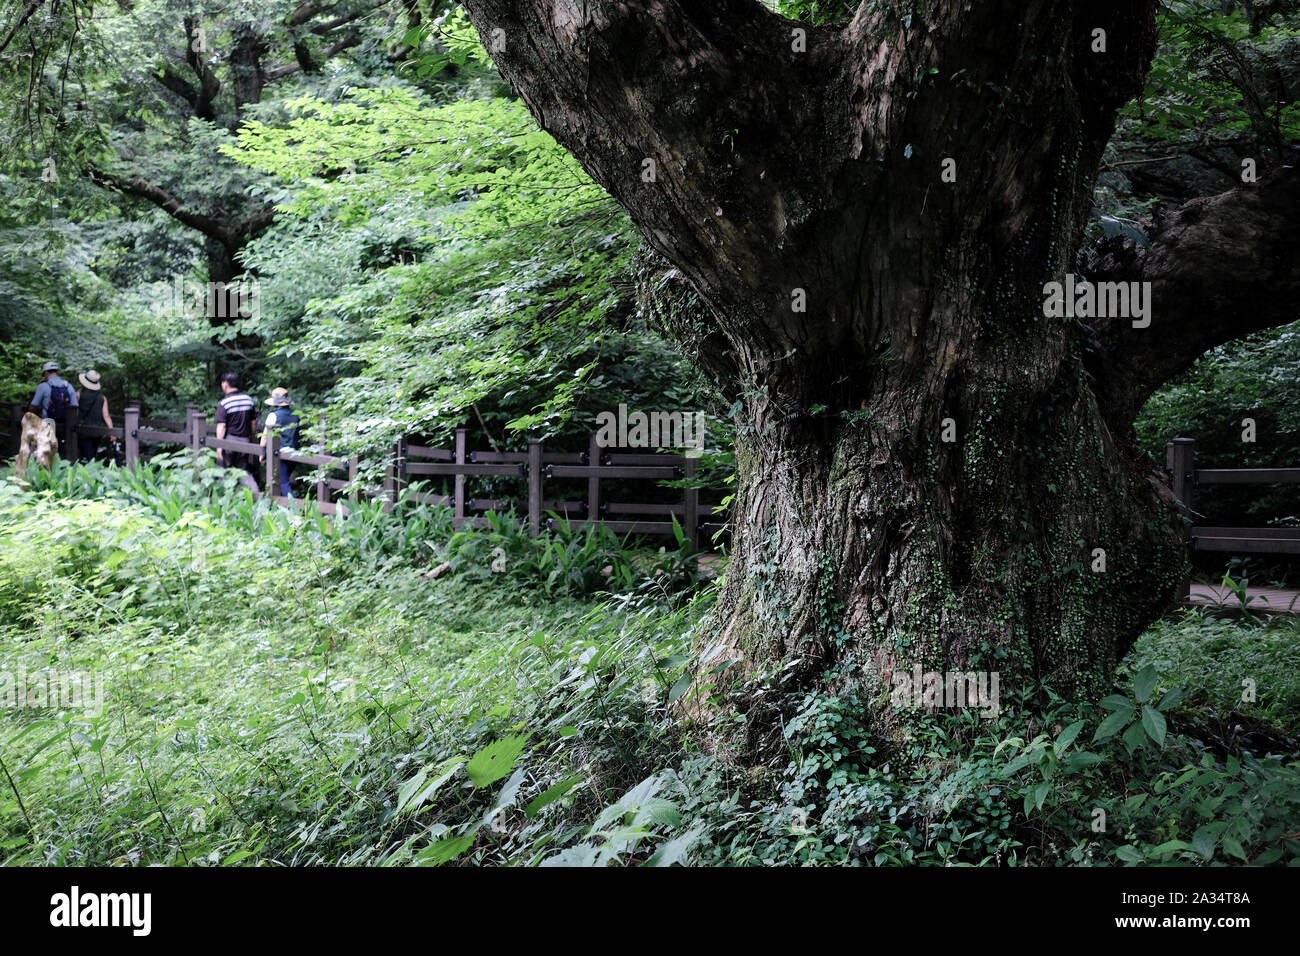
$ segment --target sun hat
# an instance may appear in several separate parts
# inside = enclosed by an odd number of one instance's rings
[[[101,389],[101,376],[96,370],[90,369],[83,373],[79,374],[79,381],[85,388],[97,391]]]
[[[59,371],[59,365],[51,360],[43,365],[42,372]]]
[[[276,406],[292,405],[292,401],[290,400],[288,390],[284,388],[274,388],[271,393],[271,397],[265,401],[265,405]]]

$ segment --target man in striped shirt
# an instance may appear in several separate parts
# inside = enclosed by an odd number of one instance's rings
[[[225,396],[219,401],[215,417],[218,439],[230,439],[250,442],[257,429],[256,407],[252,399],[239,389],[240,378],[237,372],[229,371],[221,376],[220,385]],[[257,463],[250,454],[218,449],[218,461],[226,466],[246,470],[256,482]]]

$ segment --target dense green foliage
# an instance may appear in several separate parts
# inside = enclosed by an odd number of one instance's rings
[[[806,693],[756,765],[741,769],[715,755],[737,687],[726,661],[692,656],[692,640],[716,598],[682,535],[649,543],[562,525],[535,540],[498,515],[487,529],[455,531],[449,511],[403,496],[391,511],[363,502],[342,519],[255,502],[226,470],[165,454],[136,471],[59,465],[26,485],[0,478],[0,683],[18,671],[103,676],[103,712],[58,704],[0,711],[0,863],[269,865],[466,863],[930,865],[1298,863],[1300,618],[1188,613],[1156,623],[1129,655],[1113,693],[1098,702],[1064,702],[1042,686],[1020,687],[996,718],[912,712],[900,741],[875,734],[864,716],[882,702]],[[0,63],[0,400],[26,400],[43,360],[102,371],[113,411],[137,397],[153,415],[178,416],[188,401],[211,407],[218,372],[238,368],[255,394],[286,384],[310,422],[325,413],[334,450],[366,452],[374,468],[399,434],[442,444],[468,424],[473,448],[519,449],[528,435],[564,450],[583,450],[596,413],[618,407],[709,411],[707,481],[720,492],[731,469],[728,409],[654,327],[654,310],[702,306],[658,299],[654,261],[623,212],[534,121],[497,75],[453,3],[389,3],[342,2],[351,22],[333,40],[289,20],[296,0],[241,0],[196,11],[178,0],[108,4],[49,0],[49,13],[17,27]],[[1237,184],[1242,155],[1280,162],[1300,139],[1300,17],[1295,3],[1241,4],[1179,0],[1161,8],[1162,44],[1143,97],[1124,110],[1099,183],[1090,234],[1141,235],[1143,216]],[[1159,459],[1168,438],[1195,436],[1202,465],[1300,465],[1300,336],[1294,326],[1219,347],[1154,396],[1136,426],[1143,445]],[[223,266],[259,284],[259,312],[228,323],[165,300],[172,282],[204,284]],[[1211,524],[1300,523],[1297,490],[1203,491],[1197,505]],[[770,0],[767,6],[811,28],[846,23],[858,5],[840,0]],[[232,55],[255,49],[276,80],[242,92]],[[227,249],[194,224],[202,217],[239,229]],[[1284,564],[1236,561],[1259,584],[1283,576]],[[514,477],[478,484],[474,493],[518,494]],[[205,63],[220,83],[210,102],[197,95]],[[1256,420],[1257,442],[1240,441],[1245,417]]]
[[[40,491],[0,482],[0,633],[7,673],[88,672],[103,677],[103,712],[58,705],[3,711],[0,750],[9,779],[0,784],[0,858],[7,862],[241,865],[311,863],[725,863],[970,864],[1282,861],[1300,859],[1293,823],[1300,794],[1300,766],[1284,757],[1300,699],[1296,620],[1230,622],[1194,615],[1163,624],[1139,642],[1115,694],[1096,705],[1063,702],[1041,688],[1005,699],[997,719],[913,712],[902,743],[873,736],[852,699],[808,696],[785,728],[784,756],[762,771],[741,771],[709,755],[707,725],[679,719],[682,709],[705,719],[733,689],[726,669],[692,662],[688,638],[714,592],[675,601],[677,580],[643,563],[642,584],[618,581],[619,596],[580,599],[584,584],[535,572],[510,537],[491,530],[451,535],[438,515],[408,502],[400,518],[364,509],[343,521],[255,506],[213,469],[193,481],[186,459],[135,473],[61,468]],[[461,563],[451,578],[431,581],[423,570],[447,556]],[[510,555],[504,592],[488,567],[499,545]],[[1243,703],[1240,677],[1256,681],[1258,701]]]

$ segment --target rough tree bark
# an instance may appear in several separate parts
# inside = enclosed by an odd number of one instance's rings
[[[1132,419],[1154,375],[1167,375],[1236,330],[1192,305],[1187,292],[1214,282],[1217,302],[1269,300],[1267,323],[1294,318],[1296,194],[1291,172],[1175,216],[1145,260],[1129,249],[1106,253],[1117,272],[1156,283],[1151,325],[1044,318],[1044,284],[1083,269],[1078,254],[1099,162],[1118,108],[1140,91],[1156,43],[1153,1],[865,3],[844,29],[801,27],[750,1],[465,0],[465,6],[494,60],[536,117],[627,210],[647,241],[679,270],[710,308],[708,317],[669,321],[669,331],[740,405],[733,559],[708,645],[734,658],[754,682],[738,701],[755,736],[768,732],[788,695],[760,692],[764,678],[780,671],[787,686],[857,691],[887,728],[886,692],[893,669],[999,669],[1002,689],[1042,679],[1067,692],[1103,694],[1119,657],[1169,602],[1184,565],[1176,508],[1160,474],[1133,443]],[[1251,258],[1256,231],[1291,220],[1285,256],[1237,275],[1206,261],[1211,239],[1240,207],[1253,209],[1254,223],[1229,265]],[[1098,30],[1105,30],[1105,52],[1093,52]]]

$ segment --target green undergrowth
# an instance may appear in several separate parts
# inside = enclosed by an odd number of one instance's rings
[[[758,767],[732,766],[712,746],[738,718],[722,718],[732,686],[725,660],[693,660],[691,634],[713,605],[714,589],[680,590],[671,576],[646,574],[605,594],[547,589],[543,577],[490,570],[498,528],[463,546],[460,570],[434,581],[425,575],[447,552],[447,531],[432,514],[425,530],[399,533],[382,511],[353,515],[369,534],[309,514],[259,513],[214,473],[208,490],[182,489],[221,499],[176,510],[165,479],[156,491],[119,485],[107,497],[0,483],[0,698],[18,675],[86,673],[102,679],[102,697],[0,710],[0,861],[11,864],[386,865],[722,864],[759,865],[1287,864],[1300,859],[1300,770],[1295,751],[1297,619],[1224,621],[1190,613],[1152,627],[1126,660],[1112,693],[1098,702],[1065,702],[1042,687],[1003,687],[1000,714],[983,720],[977,710],[905,715],[901,737],[880,739],[862,717],[882,702],[806,693],[783,728],[781,749]]]

